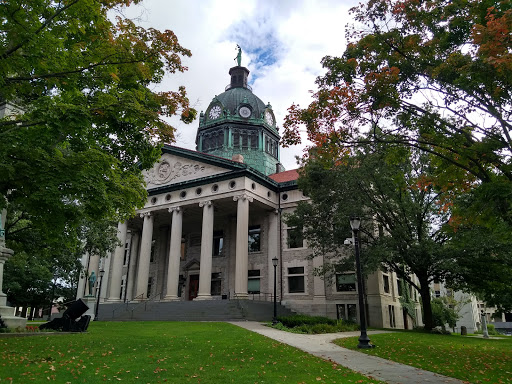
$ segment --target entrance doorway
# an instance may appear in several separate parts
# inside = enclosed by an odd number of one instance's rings
[[[190,275],[189,280],[189,291],[188,300],[192,300],[197,297],[198,293],[199,279],[199,275]]]

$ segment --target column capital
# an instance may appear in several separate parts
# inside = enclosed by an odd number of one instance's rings
[[[173,213],[175,210],[178,213],[182,211],[182,208],[178,206],[179,207],[172,207],[168,208],[168,212]]]
[[[207,201],[203,201],[199,203],[199,207],[210,206],[213,204],[211,200],[205,200]]]
[[[147,212],[143,212],[138,215],[142,218],[147,217],[151,217],[152,213],[153,212],[149,211]]]
[[[242,195],[237,195],[233,196],[233,200],[235,201],[242,200],[248,200],[249,202],[253,202],[253,197],[250,196],[246,194],[240,194]]]

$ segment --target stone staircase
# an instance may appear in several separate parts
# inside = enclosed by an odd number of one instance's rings
[[[98,319],[101,321],[241,321],[245,320],[256,321],[271,321],[273,317],[273,302],[246,300],[221,300],[165,302],[148,300],[138,303],[103,303],[99,305]],[[281,316],[291,315],[295,313],[278,303],[277,306],[277,315]]]

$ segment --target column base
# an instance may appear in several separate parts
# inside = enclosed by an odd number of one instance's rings
[[[27,321],[27,319],[22,317],[18,317],[14,316],[14,312],[15,308],[13,307],[4,306],[0,306],[0,312],[1,318],[4,323],[7,327],[11,329],[22,328],[24,329],[26,325]]]
[[[182,299],[176,295],[169,295],[165,296],[162,300],[163,301],[179,301]]]
[[[82,315],[87,315],[91,316],[91,319],[89,320],[93,321],[95,317],[96,302],[96,298],[93,296],[87,295],[82,299],[88,307],[87,311]]]
[[[198,295],[195,299],[194,297],[194,301],[211,300],[212,300],[212,296],[208,294],[209,295]]]

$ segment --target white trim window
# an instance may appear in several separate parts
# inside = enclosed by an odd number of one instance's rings
[[[305,293],[305,266],[298,266],[296,267],[288,267],[287,270],[288,292],[291,293]]]

